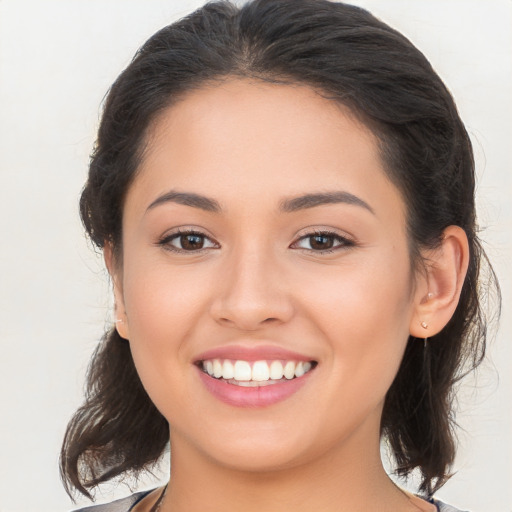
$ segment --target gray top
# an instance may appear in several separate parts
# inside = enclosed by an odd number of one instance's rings
[[[109,503],[82,508],[74,512],[128,512],[139,502],[147,495],[152,491],[150,490],[136,493],[129,496]]]
[[[75,512],[130,512],[136,504],[152,491],[149,491],[145,491],[133,494],[131,496],[114,501],[110,503],[92,506],[76,510]],[[442,502],[436,499],[429,501],[437,506],[439,512],[465,512]]]

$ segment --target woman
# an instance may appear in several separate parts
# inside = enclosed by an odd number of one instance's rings
[[[116,322],[91,361],[86,401],[69,424],[60,462],[66,486],[88,495],[91,488],[127,472],[138,473],[157,461],[170,439],[171,479],[166,487],[93,509],[174,512],[200,510],[455,511],[432,496],[447,481],[455,453],[451,407],[453,384],[484,356],[485,322],[480,310],[477,281],[484,255],[475,233],[474,170],[471,144],[449,92],[420,52],[404,37],[360,8],[321,0],[256,0],[240,7],[215,1],[151,37],[109,91],[80,208],[91,241],[102,248],[114,288]],[[397,487],[382,468],[380,440],[388,441],[400,476],[419,469],[422,479],[417,497]]]

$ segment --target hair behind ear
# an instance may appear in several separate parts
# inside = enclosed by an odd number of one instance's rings
[[[485,355],[488,315],[483,310],[484,291],[488,294],[496,293],[496,320],[500,310],[500,292],[496,277],[476,237],[469,237],[469,265],[455,312],[441,331],[429,338],[426,344],[422,338],[410,336],[399,371],[386,397],[381,424],[381,432],[388,440],[397,464],[396,473],[404,478],[418,467],[422,476],[420,491],[431,497],[451,476],[450,470],[455,458],[456,440],[454,433],[456,425],[453,403],[456,383],[481,363]],[[486,264],[484,279],[479,283],[480,263]]]
[[[143,387],[135,368],[128,342],[119,336],[116,330],[112,329],[104,337],[94,354],[88,369],[85,401],[68,424],[61,452],[60,463],[61,478],[69,495],[73,487],[86,496],[92,498],[88,490],[123,473],[128,472],[136,475],[158,460],[169,440],[169,430],[168,423],[151,401]]]
[[[439,350],[439,340],[430,340],[426,346],[421,339],[410,337],[401,367],[387,395],[381,425],[381,432],[387,437],[396,461],[396,473],[400,476],[405,477],[416,468],[420,469],[422,476],[420,491],[431,497],[450,477],[448,469],[455,457],[456,447],[452,433],[451,400],[450,392],[453,384],[451,378],[447,378],[446,368],[451,368],[459,356],[453,352],[459,347],[454,344],[451,348]],[[443,352],[447,352],[447,357],[444,364],[440,364]]]

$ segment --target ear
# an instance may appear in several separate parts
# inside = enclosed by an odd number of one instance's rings
[[[116,329],[120,336],[125,339],[129,339],[129,334],[128,321],[125,308],[122,280],[122,271],[115,259],[113,246],[110,242],[106,242],[104,246],[103,252],[105,263],[113,284],[114,299],[115,303],[114,310],[116,319],[115,322]]]
[[[460,226],[450,226],[444,229],[441,246],[424,254],[426,266],[425,273],[417,278],[417,285],[415,293],[415,307],[410,326],[410,334],[415,337],[422,338],[430,337],[440,332],[450,320],[456,310],[469,263],[469,245],[465,231]]]

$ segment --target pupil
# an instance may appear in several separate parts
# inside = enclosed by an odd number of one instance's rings
[[[182,235],[181,240],[182,248],[185,249],[190,250],[194,249],[201,248],[202,237],[197,235]]]

